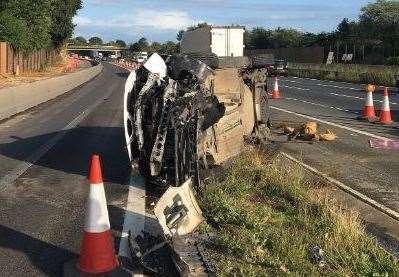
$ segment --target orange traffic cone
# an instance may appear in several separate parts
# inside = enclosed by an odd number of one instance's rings
[[[371,85],[368,85],[367,88],[367,93],[366,102],[363,111],[363,117],[364,119],[373,120],[376,118],[375,110],[373,100],[373,94],[375,90],[375,86]]]
[[[272,99],[280,99],[280,94],[279,90],[278,81],[277,77],[275,77],[274,89],[272,93]]]
[[[389,96],[388,89],[386,86],[384,89],[383,103],[381,112],[380,117],[380,123],[383,124],[391,124],[392,122],[391,114],[390,109]]]
[[[86,217],[83,237],[79,259],[77,267],[81,272],[92,274],[104,273],[112,271],[118,267],[119,263],[115,254],[110,225],[102,176],[100,163],[100,159],[98,155],[93,155],[92,157],[89,178],[90,187],[87,205]]]

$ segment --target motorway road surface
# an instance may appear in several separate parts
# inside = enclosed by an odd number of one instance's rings
[[[66,94],[9,120],[0,123],[0,276],[61,276],[63,263],[78,256],[84,217],[84,207],[88,189],[86,178],[91,153],[99,153],[102,157],[103,168],[111,223],[117,246],[119,234],[122,229],[124,210],[128,193],[129,161],[125,150],[122,125],[123,110],[122,106],[124,86],[127,72],[105,64],[105,70],[89,83]]]
[[[6,121],[0,122],[0,276],[61,276],[63,263],[77,257],[79,250],[84,217],[84,207],[88,189],[86,178],[90,155],[95,152],[102,156],[103,167],[111,224],[117,250],[124,224],[128,223],[139,232],[138,223],[145,225],[144,229],[155,229],[156,221],[143,211],[158,197],[150,194],[146,196],[145,188],[131,185],[140,183],[130,176],[129,162],[124,145],[122,122],[122,105],[124,86],[127,74],[124,70],[105,63],[104,71],[92,81],[56,99]],[[399,163],[398,152],[371,149],[368,144],[369,135],[394,139],[399,137],[398,125],[382,126],[359,122],[355,119],[362,107],[365,94],[362,86],[291,78],[283,78],[280,87],[283,99],[272,102],[275,126],[285,122],[293,124],[308,120],[305,115],[337,124],[342,127],[333,127],[323,123],[321,128],[330,128],[338,133],[339,140],[331,143],[319,143],[311,145],[306,143],[283,143],[283,150],[342,181],[397,211],[399,210],[398,197]],[[396,122],[399,100],[399,95],[391,97]],[[124,213],[127,206],[131,212]]]
[[[391,93],[390,97],[392,114],[395,122],[390,126],[386,126],[364,122],[357,120],[365,103],[365,86],[361,85],[289,77],[280,79],[280,91],[283,99],[277,100],[271,100],[274,127],[284,124],[291,126],[295,126],[307,121],[318,121],[322,130],[330,129],[338,134],[338,140],[334,142],[321,142],[313,144],[296,142],[292,143],[283,143],[282,150],[317,169],[344,183],[399,213],[399,150],[384,150],[372,149],[369,144],[370,138],[399,140],[399,93]],[[382,102],[382,91],[380,88],[375,94],[374,100],[376,109],[380,109]],[[271,82],[269,88],[273,87]]]

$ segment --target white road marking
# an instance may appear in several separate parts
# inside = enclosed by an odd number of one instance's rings
[[[357,99],[363,101],[366,99],[364,98],[354,96],[344,95],[344,94],[328,93],[335,96],[342,97]],[[374,100],[374,102],[384,103],[383,102],[382,100]],[[393,105],[397,105],[399,104],[395,102],[391,102],[390,100],[390,104]]]
[[[368,85],[366,84],[358,84],[347,82],[338,81],[328,80],[324,80],[308,78],[303,78],[292,76],[291,78],[302,80],[308,80],[320,82],[338,83],[340,83],[350,85],[356,85],[360,86],[365,87]],[[397,89],[394,87],[388,87],[388,89],[392,90]],[[354,90],[361,90],[361,88],[351,88]],[[291,80],[287,80],[285,81],[289,81]],[[349,87],[344,87],[347,88]]]
[[[282,98],[288,100],[296,101],[308,104],[322,107],[331,109],[335,109],[340,111],[344,111],[344,112],[360,114],[360,112],[351,111],[349,110],[337,107],[325,105],[317,103],[315,103],[299,99],[287,97]]]
[[[317,175],[320,177],[324,178],[344,191],[350,194],[371,206],[381,211],[396,220],[399,220],[399,213],[374,200],[365,195],[358,191],[331,177],[327,174],[320,171],[302,162],[290,155],[284,152],[281,152],[282,155],[288,159],[298,164]]]
[[[325,87],[329,87],[343,89],[353,90],[358,91],[362,89],[357,88],[345,87],[333,85],[317,84],[314,85]]]
[[[364,131],[359,130],[342,125],[331,122],[313,117],[298,113],[280,108],[271,105],[271,109],[277,110],[283,112],[291,114],[308,119],[315,121],[332,126],[350,131],[359,134],[369,137],[370,137],[383,140],[391,141],[393,140],[382,136],[380,136]]]
[[[304,88],[295,87],[283,85],[280,85],[280,87],[283,87],[293,89],[305,91],[310,91],[310,89]]]
[[[145,216],[146,218],[145,205],[146,194],[145,187],[145,179],[136,172],[132,172],[129,183],[129,190],[126,209],[125,210],[125,214],[122,234],[121,237],[119,251],[119,256],[130,258],[131,257],[129,248],[128,239],[129,232],[130,230],[133,238],[135,238],[144,231],[145,225]]]
[[[144,231],[145,227],[145,216],[146,218],[145,205],[146,194],[145,187],[145,181],[143,177],[137,172],[132,171],[131,176],[129,182],[129,189],[127,203],[125,211],[124,221],[119,248],[119,253],[117,254],[121,257],[131,258],[128,239],[129,237],[129,230],[133,238],[134,239]],[[139,270],[134,272],[133,276],[140,277],[144,277],[142,270]]]
[[[348,95],[343,94],[333,93],[328,93],[328,94],[339,97],[342,97],[356,99],[363,101],[366,99],[361,97]],[[280,85],[280,87],[282,87],[299,90],[304,91],[311,91],[311,89],[295,87],[283,85]],[[393,105],[399,105],[399,103],[393,102],[391,100],[390,104]],[[384,103],[383,102],[382,100],[374,100],[374,102]],[[285,80],[289,82],[300,83],[295,81]],[[322,86],[326,86],[328,85],[315,84],[318,85]],[[332,87],[336,87],[338,86],[334,86]]]
[[[37,150],[33,154],[26,158],[26,162],[21,162],[20,165],[15,168],[10,172],[2,178],[0,180],[0,189],[6,186],[11,184],[18,178],[22,175],[31,167],[42,157],[47,153],[62,139],[63,139],[68,132],[69,131],[74,128],[81,122],[99,105],[103,102],[103,98],[101,98],[88,108],[82,112],[73,120],[67,125],[56,135],[51,139],[44,144]],[[105,97],[109,97],[112,93],[112,92]]]

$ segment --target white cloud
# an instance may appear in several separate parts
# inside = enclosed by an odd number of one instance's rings
[[[189,16],[186,12],[176,11],[163,11],[143,10],[139,10],[134,18],[135,25],[143,27],[148,27],[160,29],[171,30],[177,30],[194,24],[194,22]]]
[[[79,27],[98,27],[121,28],[125,29],[130,28],[149,28],[161,30],[178,30],[189,26],[195,23],[186,12],[178,11],[158,11],[142,9],[131,15],[122,15],[107,19],[96,19],[83,16],[76,16],[74,19],[74,23]]]
[[[79,26],[89,26],[94,23],[93,22],[90,18],[82,16],[76,16],[75,18],[74,16],[73,23]]]

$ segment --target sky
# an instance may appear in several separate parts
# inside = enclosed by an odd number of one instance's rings
[[[136,41],[142,37],[146,37],[150,42],[154,41],[163,42],[169,40],[175,41],[177,31],[204,21],[214,25],[228,25],[235,24],[244,25],[248,29],[259,26],[267,28],[286,27],[294,28],[304,32],[310,32],[333,31],[343,18],[357,19],[361,8],[370,2],[370,0],[336,0],[330,1],[322,0],[220,0],[121,0],[83,0],[83,8],[73,20],[76,25],[75,36],[83,36],[87,38],[94,36],[99,36],[105,41],[121,39],[128,43]]]

